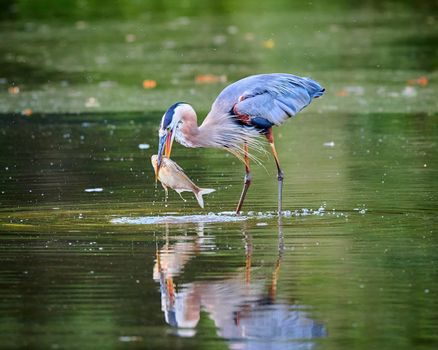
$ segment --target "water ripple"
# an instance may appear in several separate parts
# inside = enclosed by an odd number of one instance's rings
[[[125,217],[115,218],[111,220],[111,223],[118,224],[137,224],[141,225],[162,224],[174,224],[197,223],[234,222],[243,221],[249,218],[245,216],[208,214],[209,215],[194,215],[172,216],[155,216],[133,217]]]

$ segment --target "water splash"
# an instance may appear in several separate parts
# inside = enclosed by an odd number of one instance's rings
[[[208,214],[188,215],[180,215],[176,212],[169,212],[168,215],[158,216],[123,217],[114,218],[110,222],[114,224],[152,225],[155,224],[179,224],[202,223],[217,223],[238,222],[248,220],[267,220],[279,217],[275,211],[260,212],[248,211],[245,215],[242,211],[240,216],[231,211],[225,211],[216,213],[210,212]],[[309,209],[307,208],[297,209],[293,211],[287,210],[283,211],[282,217],[287,218],[310,216],[315,216],[336,215],[336,217],[348,217],[344,213],[334,210],[327,210],[325,203],[317,209]],[[262,222],[256,225],[261,226],[267,224],[266,222]]]
[[[176,224],[199,223],[214,223],[218,222],[222,223],[231,222],[237,222],[246,220],[249,218],[246,216],[228,215],[214,214],[210,213],[207,215],[190,215],[172,216],[156,216],[134,217],[123,217],[112,219],[110,223],[117,224],[137,224],[141,225],[162,224]]]

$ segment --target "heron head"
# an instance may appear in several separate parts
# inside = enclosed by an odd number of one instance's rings
[[[178,127],[182,121],[182,107],[187,104],[181,102],[177,102],[170,107],[163,116],[161,122],[159,132],[159,145],[158,149],[157,170],[157,177],[162,162],[163,154],[166,158],[170,158],[172,146],[176,133]]]

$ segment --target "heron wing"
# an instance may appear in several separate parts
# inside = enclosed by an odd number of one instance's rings
[[[264,119],[273,125],[280,125],[287,119],[295,115],[312,101],[312,99],[321,96],[324,90],[318,83],[309,78],[303,78],[287,74],[268,74],[251,77],[254,81],[245,82],[245,79],[241,80],[242,86],[246,84],[246,88],[238,98],[238,102],[233,107],[234,113],[250,117],[250,119],[260,122],[260,118]]]

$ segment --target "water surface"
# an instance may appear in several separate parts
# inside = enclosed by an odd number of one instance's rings
[[[36,4],[16,1],[14,9],[0,24],[0,197],[0,348],[17,348],[280,349],[435,349],[438,344],[437,220],[438,200],[436,72],[433,7],[412,2],[364,2],[353,9],[340,1],[298,5],[275,1],[271,7],[245,2],[218,2],[218,6],[192,2],[180,6],[168,1],[156,8],[127,1],[112,10],[93,1],[59,8],[53,5],[42,12]],[[245,75],[269,71],[284,71],[315,77],[327,88],[327,94],[274,133],[285,173],[284,214],[280,221],[275,214],[277,193],[275,164],[269,154],[260,155],[265,167],[253,165],[253,182],[241,217],[232,214],[240,194],[244,171],[238,161],[223,151],[173,148],[173,157],[200,186],[217,189],[205,198],[206,207],[203,211],[189,193],[185,202],[173,191],[165,203],[163,189],[155,184],[150,158],[157,150],[157,129],[164,110],[177,99],[193,102],[202,120],[213,99],[225,84]],[[144,79],[156,80],[157,88],[143,89]],[[220,77],[217,81],[200,83],[207,73]]]

